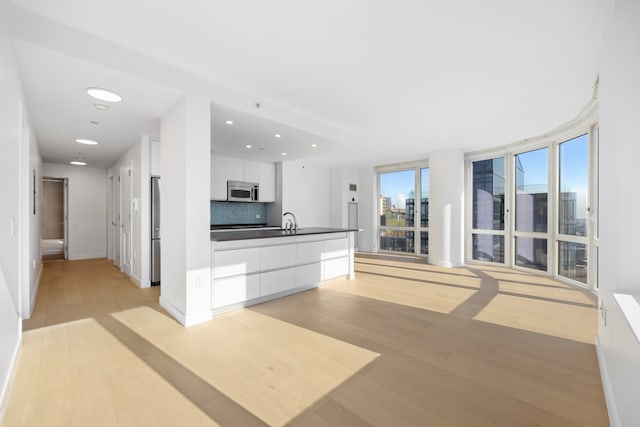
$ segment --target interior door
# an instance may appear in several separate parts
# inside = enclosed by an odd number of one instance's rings
[[[63,188],[63,229],[64,241],[63,245],[64,249],[64,259],[69,259],[68,250],[69,243],[68,228],[69,230],[68,223],[68,179],[66,178],[64,179]]]
[[[120,245],[120,204],[121,206],[120,197],[120,176],[118,170],[118,174],[114,178],[114,184],[112,188],[113,194],[113,228],[114,238],[113,242],[114,252],[114,262],[118,268],[121,268]]]
[[[130,165],[120,168],[120,255],[121,262],[120,264],[120,270],[131,276],[131,262],[132,258],[131,253],[131,224],[132,220],[131,215],[132,192],[131,169]]]

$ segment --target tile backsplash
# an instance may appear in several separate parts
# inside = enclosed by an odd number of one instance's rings
[[[238,224],[255,224],[266,223],[266,204],[262,203],[229,202],[211,201],[210,208],[210,225]]]

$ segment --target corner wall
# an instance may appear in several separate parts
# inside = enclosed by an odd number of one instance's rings
[[[637,394],[640,387],[640,342],[633,332],[613,296],[614,292],[630,293],[640,297],[640,283],[637,265],[640,258],[640,228],[636,225],[640,206],[637,165],[640,157],[640,128],[637,121],[640,116],[640,11],[640,3],[635,0],[606,0],[606,6],[600,64],[599,195],[599,297],[600,314],[598,333],[598,355],[611,423],[614,427],[637,425],[640,415]]]

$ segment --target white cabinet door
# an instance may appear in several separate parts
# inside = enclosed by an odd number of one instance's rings
[[[275,179],[275,163],[259,163],[259,200],[261,202],[274,202],[276,197],[275,192],[276,188]]]
[[[247,248],[245,249],[239,249],[224,251],[218,251],[214,252],[214,278],[218,278],[239,275],[243,275],[260,271],[260,248]]]
[[[210,191],[212,200],[227,200],[227,168],[226,157],[214,154],[211,157],[211,172],[210,176],[211,180],[211,187]]]
[[[349,242],[348,238],[342,238],[338,239],[325,240],[324,244],[323,260],[329,259],[341,257],[348,256],[349,248]]]
[[[338,277],[345,276],[349,273],[349,257],[341,257],[327,260],[323,262],[323,280],[326,280]]]
[[[230,157],[225,157],[224,160],[227,166],[227,180],[238,181],[244,181],[244,164],[243,166],[244,161],[241,159]]]
[[[295,279],[296,281],[296,268],[294,267],[280,270],[276,270],[265,273],[261,273],[260,278],[260,296],[264,296],[292,289],[296,286]]]
[[[247,160],[243,160],[243,181],[254,183],[259,183],[260,163],[255,161]]]
[[[260,274],[253,274],[251,275],[244,275],[218,279],[214,279],[213,292],[213,307],[218,308],[256,298],[260,296]]]
[[[287,245],[269,246],[261,248],[261,270],[263,271],[294,266],[296,263],[296,244],[289,244]]]
[[[313,286],[318,284],[322,279],[322,265],[319,261],[318,263],[310,264],[296,267],[296,286]]]
[[[322,255],[324,246],[324,242],[320,241],[314,242],[297,243],[297,256],[296,260],[298,265],[314,263],[320,262],[322,259]]]

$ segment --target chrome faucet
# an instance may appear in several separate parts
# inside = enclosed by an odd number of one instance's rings
[[[285,212],[282,217],[287,217],[285,216],[289,215],[293,218],[287,218],[287,223],[286,221],[285,229],[286,231],[295,232],[298,228],[297,220],[296,219],[295,215],[291,212]]]

